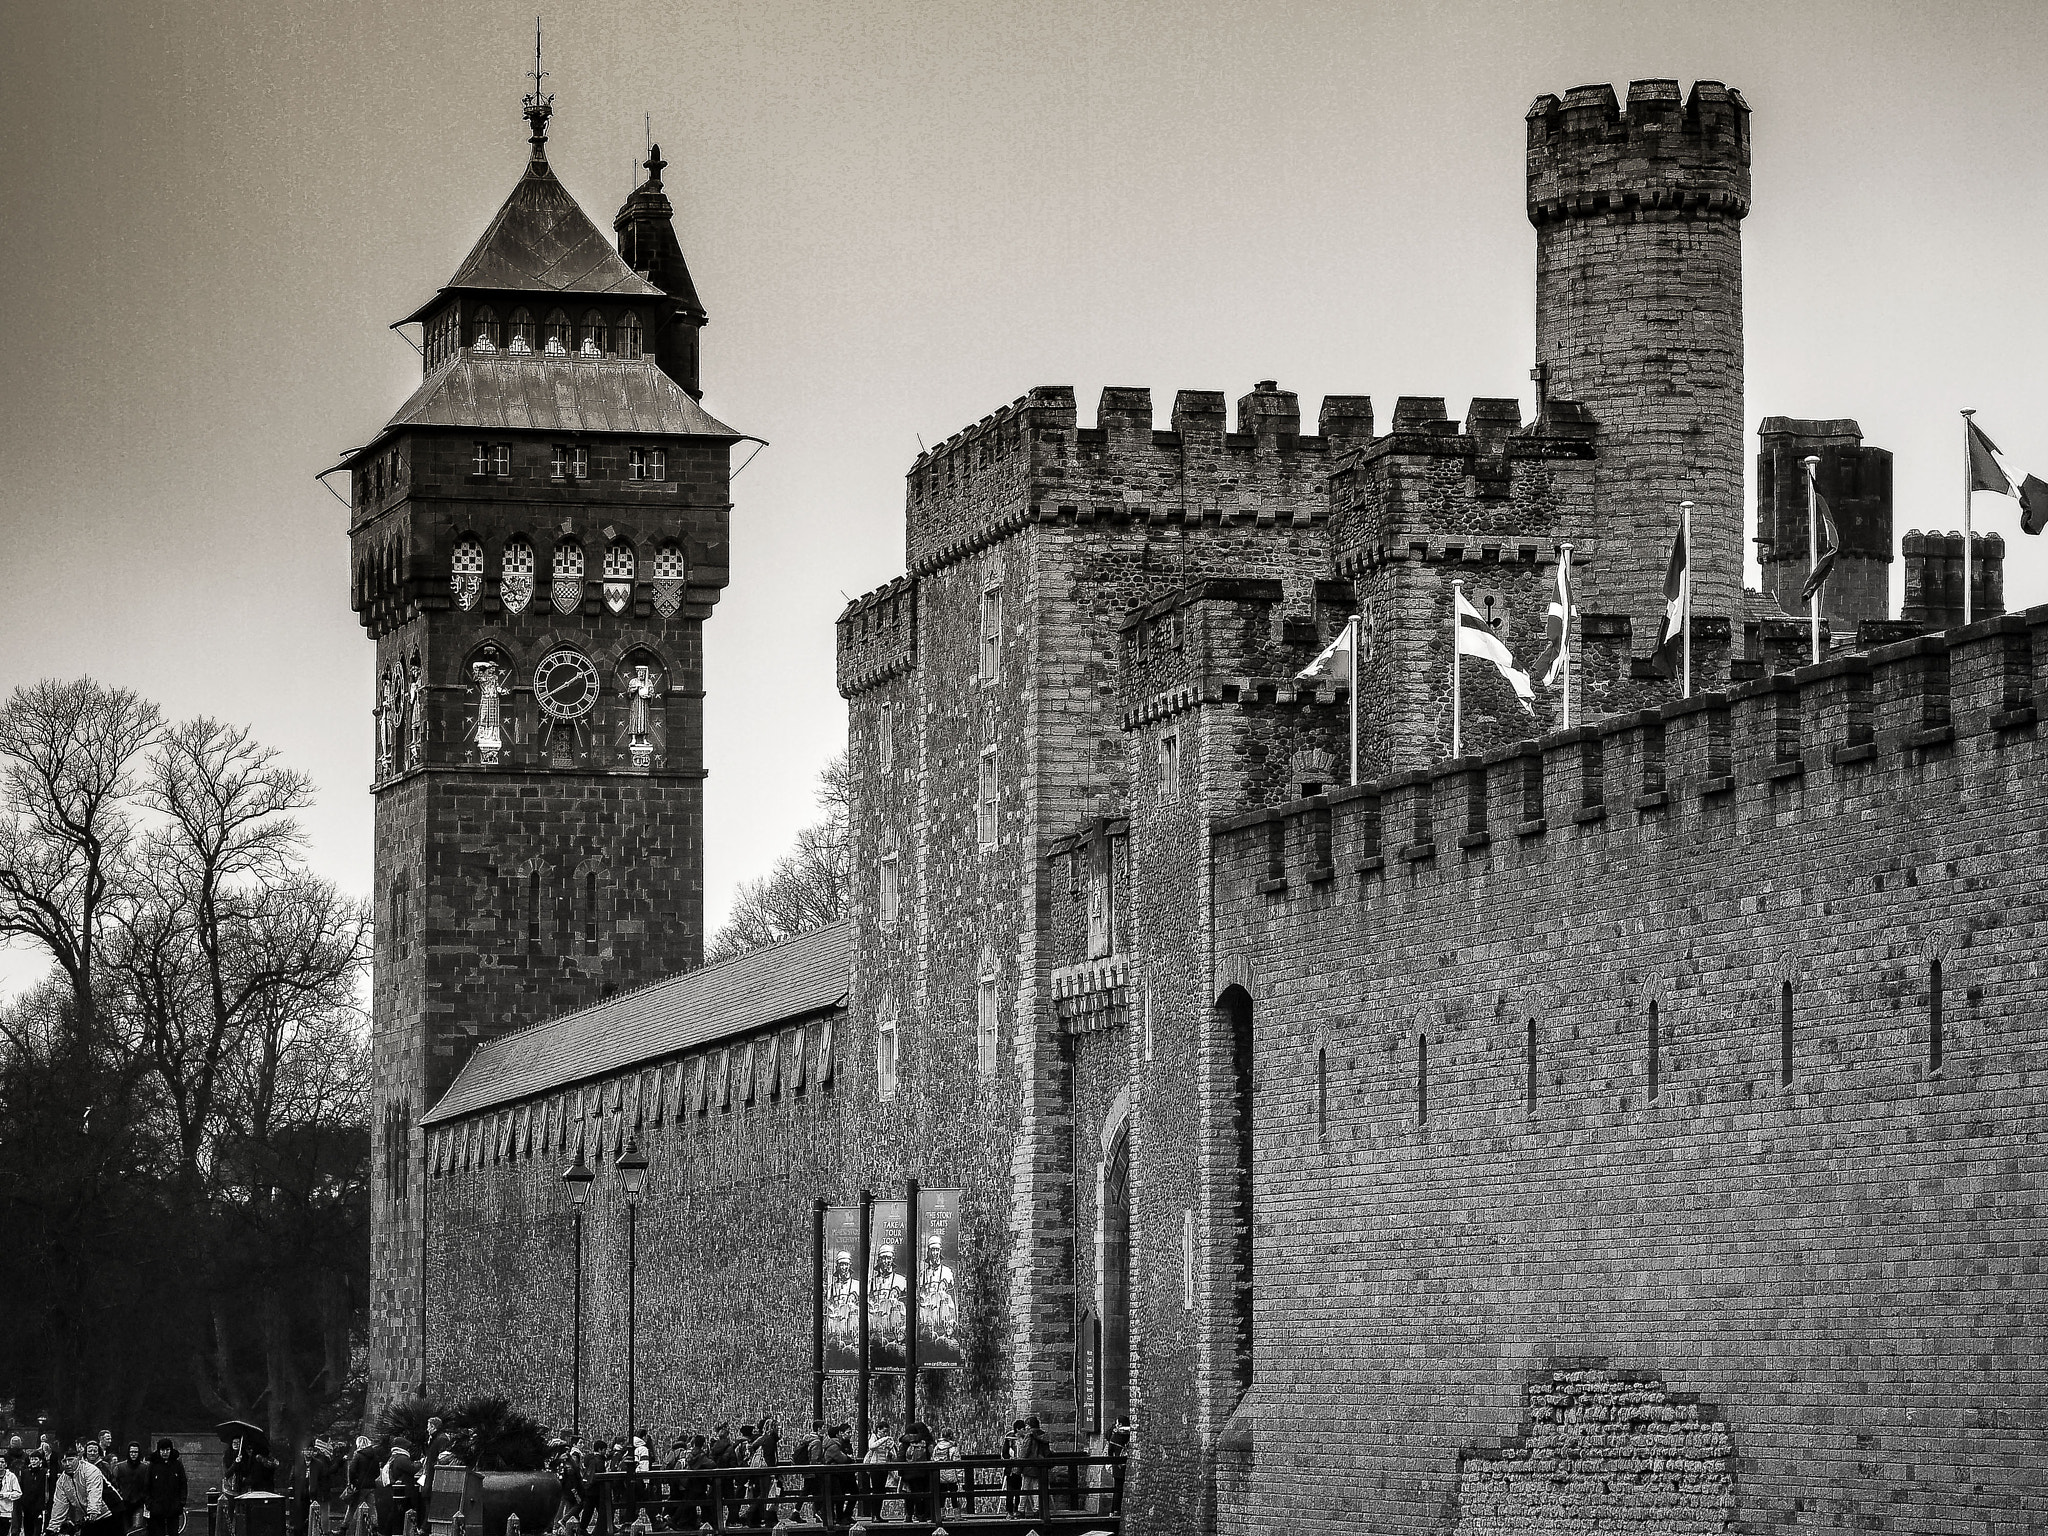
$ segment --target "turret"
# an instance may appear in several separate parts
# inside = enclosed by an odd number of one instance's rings
[[[1735,611],[1740,589],[1743,522],[1743,355],[1740,224],[1750,200],[1748,107],[1737,91],[1703,80],[1682,100],[1675,80],[1632,82],[1624,110],[1606,84],[1538,98],[1527,115],[1527,212],[1537,232],[1536,342],[1541,396],[1582,404],[1596,426],[1598,589],[1585,595],[1602,610],[1629,614],[1641,650],[1655,634],[1661,584],[1681,501],[1693,500],[1693,572],[1697,614],[1725,618]]]
[[[674,312],[656,329],[654,352],[657,365],[694,398],[702,399],[699,369],[700,333],[709,318],[697,294],[673,225],[673,208],[664,191],[661,174],[666,165],[656,144],[644,164],[649,176],[628,198],[613,221],[620,255],[635,272],[676,301]]]
[[[1888,450],[1863,446],[1859,424],[1853,419],[1811,420],[1772,416],[1760,426],[1757,462],[1757,547],[1763,587],[1788,615],[1806,612],[1800,592],[1810,570],[1805,457],[1817,456],[1816,483],[1832,514],[1840,542],[1840,553],[1821,593],[1822,612],[1838,632],[1852,631],[1863,621],[1888,619],[1890,568],[1893,555],[1892,456]]]

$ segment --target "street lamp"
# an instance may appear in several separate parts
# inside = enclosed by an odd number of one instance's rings
[[[637,1206],[643,1186],[648,1163],[634,1135],[617,1159],[616,1165],[623,1181],[628,1207],[629,1229],[628,1268],[628,1455],[635,1456],[636,1420],[636,1379],[635,1375],[636,1329]]]
[[[580,1436],[581,1310],[581,1295],[583,1232],[583,1209],[596,1174],[584,1163],[580,1146],[575,1161],[562,1175],[574,1212],[574,1272],[572,1406],[572,1438]]]

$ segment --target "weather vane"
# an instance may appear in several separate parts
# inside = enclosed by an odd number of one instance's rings
[[[541,18],[536,16],[534,65],[530,75],[534,83],[533,92],[523,98],[525,115],[532,129],[531,142],[538,153],[546,138],[546,125],[552,111],[553,94],[542,94],[541,83],[550,74],[542,68],[542,41]]]

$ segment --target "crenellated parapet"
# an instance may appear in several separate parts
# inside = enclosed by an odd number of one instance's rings
[[[1156,429],[1149,389],[1105,387],[1093,426],[1081,427],[1071,386],[1041,386],[918,457],[906,479],[907,565],[913,576],[940,568],[1031,522],[1291,526],[1322,522],[1326,514],[1328,471],[1333,455],[1372,438],[1372,407],[1366,396],[1326,396],[1315,435],[1303,435],[1298,396],[1266,380],[1237,402],[1237,430],[1228,430],[1225,397],[1219,392],[1184,390],[1176,396],[1167,430]]]
[[[1536,226],[1580,218],[1626,215],[1641,218],[1745,217],[1750,205],[1749,109],[1740,92],[1713,81],[1699,81],[1683,100],[1677,80],[1631,81],[1623,108],[1608,84],[1578,86],[1559,97],[1540,95],[1527,112],[1527,210]]]
[[[911,577],[896,579],[854,600],[843,610],[837,621],[837,683],[842,696],[849,698],[892,677],[908,672],[915,665],[917,640],[917,582]]]
[[[1750,843],[1759,835],[1784,837],[1795,847],[1801,818],[1877,798],[1909,800],[1934,778],[1962,773],[1977,754],[2034,744],[2039,700],[2048,689],[2048,605],[1941,634],[1923,636],[1608,719],[1270,809],[1245,812],[1213,822],[1221,903],[1276,898],[1308,884],[1307,871],[1352,881],[1351,894],[1367,904],[1400,900],[1399,887],[1424,873],[1478,875],[1499,869],[1502,857],[1536,858],[1586,838],[1630,838],[1646,820],[1684,817],[1697,845]],[[1758,814],[1717,815],[1731,806]]]
[[[1299,674],[1342,629],[1355,609],[1350,583],[1331,580],[1315,582],[1311,612],[1287,614],[1283,583],[1273,579],[1235,578],[1196,581],[1134,611],[1120,629],[1117,677],[1119,706],[1126,729],[1205,703],[1284,706],[1333,703],[1348,696],[1348,683],[1299,678]]]

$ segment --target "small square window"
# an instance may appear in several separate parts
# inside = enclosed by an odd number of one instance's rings
[[[640,481],[647,478],[647,459],[646,450],[635,447],[628,450],[627,477],[629,481]]]
[[[475,446],[473,465],[473,473],[480,476],[493,474],[495,460],[494,453],[491,445],[479,442]]]
[[[509,478],[511,471],[511,456],[509,444],[498,444],[492,448],[494,472],[499,478]]]
[[[570,466],[570,451],[565,445],[554,445],[551,454],[551,477],[558,480],[568,477]]]
[[[655,448],[647,451],[648,479],[655,481],[665,480],[665,468],[666,462],[665,449]]]
[[[579,481],[589,479],[589,453],[586,447],[576,447],[570,450],[569,469],[572,478]]]

